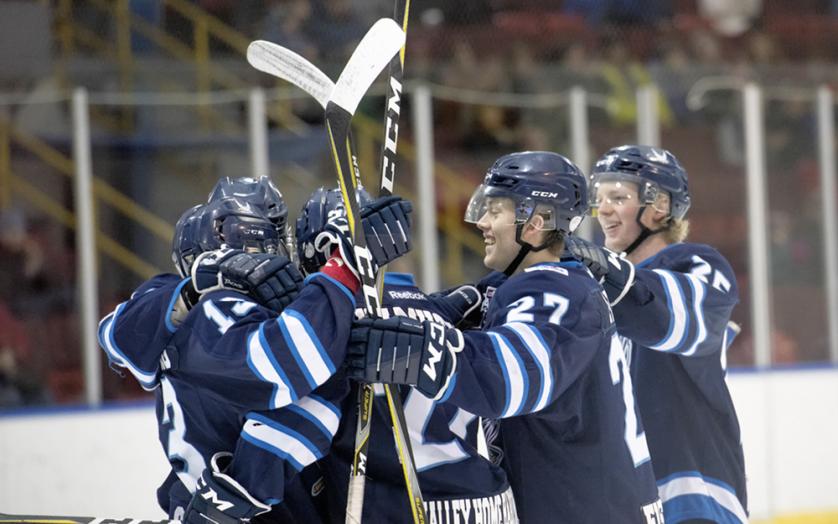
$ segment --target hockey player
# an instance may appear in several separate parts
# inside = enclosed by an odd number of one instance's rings
[[[628,145],[611,149],[597,162],[591,177],[591,202],[605,235],[606,250],[578,239],[569,246],[571,252],[601,278],[616,318],[617,329],[626,352],[667,522],[708,522],[739,523],[748,521],[744,463],[738,419],[726,383],[726,350],[732,338],[728,327],[731,313],[738,300],[736,278],[724,256],[710,246],[685,242],[689,226],[685,216],[691,204],[686,171],[669,151],[645,146]]]
[[[562,156],[551,152],[524,152],[507,155],[495,161],[469,203],[465,218],[482,231],[486,247],[485,266],[511,275],[495,292],[488,309],[483,330],[459,330],[434,321],[398,318],[357,320],[352,332],[349,362],[353,374],[362,380],[412,385],[429,398],[457,406],[479,416],[502,419],[504,464],[522,523],[661,523],[660,505],[641,422],[637,416],[627,364],[615,332],[611,310],[600,287],[581,263],[561,261],[565,238],[579,225],[587,209],[586,180],[577,167]]]
[[[479,454],[477,448],[478,417],[452,404],[436,402],[415,388],[404,388],[402,398],[417,471],[429,522],[472,524],[476,522],[518,523],[514,502],[505,472]],[[411,512],[406,494],[404,476],[396,454],[387,402],[382,389],[376,388],[367,461],[363,522],[408,522]],[[384,316],[431,320],[450,328],[480,306],[480,293],[476,287],[467,285],[429,296],[418,289],[411,274],[389,273],[385,276],[382,303]],[[331,451],[320,463],[326,486],[324,494],[329,522],[344,522],[350,466],[353,459],[357,418],[356,394],[350,394],[343,401],[341,422]],[[297,219],[296,236],[300,265],[307,271],[315,271],[325,263],[329,251],[318,247],[331,243],[323,232],[325,224],[345,216],[339,190],[321,188],[313,193]],[[492,275],[481,287],[497,281],[497,275]],[[369,199],[365,191],[360,191],[361,203]],[[359,308],[356,315],[363,316],[364,312]]]
[[[158,277],[140,287],[128,302],[122,304],[100,323],[100,342],[114,365],[128,369],[147,389],[157,389],[160,438],[172,464],[172,473],[158,492],[158,500],[169,515],[190,522],[237,522],[265,512],[283,499],[286,481],[326,452],[337,427],[339,412],[325,397],[341,397],[340,393],[309,394],[330,387],[325,383],[341,363],[355,305],[353,296],[358,283],[349,264],[334,256],[323,272],[312,276],[289,307],[285,295],[297,293],[298,274],[286,258],[230,251],[196,252],[218,247],[268,251],[279,248],[277,227],[250,203],[224,197],[201,208],[193,208],[179,221],[174,253],[177,268],[190,268],[191,278]],[[385,202],[374,202],[362,211],[363,222],[375,262],[385,263],[392,259],[383,252],[400,256],[409,245],[408,238],[389,237],[390,231],[409,233],[409,205],[394,197]],[[193,306],[177,324],[178,302]],[[196,303],[182,290],[192,287],[201,300]],[[248,293],[273,308],[260,305],[238,291]],[[367,229],[371,217],[382,229]],[[294,517],[306,522],[305,514]],[[194,257],[191,265],[184,257]]]

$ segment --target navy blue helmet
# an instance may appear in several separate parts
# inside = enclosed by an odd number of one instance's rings
[[[486,174],[483,182],[472,196],[465,214],[465,222],[477,223],[486,212],[489,198],[511,198],[515,205],[515,224],[525,224],[536,211],[545,217],[544,229],[570,233],[575,230],[588,210],[587,181],[580,169],[572,162],[563,156],[552,152],[529,151],[509,154],[498,159]]]
[[[229,177],[221,177],[210,193],[208,199],[208,204],[225,198],[237,198],[248,202],[256,207],[275,224],[280,234],[284,235],[286,231],[288,208],[281,193],[266,175],[258,178],[246,177],[233,178]]]
[[[339,188],[327,189],[320,187],[313,192],[303,207],[296,221],[296,246],[299,263],[305,272],[309,274],[316,272],[325,264],[331,254],[324,252],[326,246],[318,246],[315,241],[329,220],[336,217],[346,215],[343,202]],[[358,187],[357,192],[360,207],[371,201],[371,197],[364,188]]]
[[[287,257],[287,250],[274,224],[263,212],[247,201],[236,198],[224,198],[207,204],[196,206],[185,212],[177,224],[173,244],[173,260],[181,276],[190,274],[192,263],[199,254],[224,247],[243,250],[249,252],[279,254]]]
[[[670,195],[670,217],[678,219],[683,218],[689,209],[691,202],[688,187],[687,173],[673,154],[664,149],[640,145],[624,145],[610,150],[598,160],[591,174],[590,204],[593,209],[598,206],[597,187],[604,182],[630,182],[637,185],[641,206],[652,204],[662,190]]]
[[[173,238],[172,255],[172,260],[181,277],[185,277],[190,274],[191,266],[195,259],[202,251],[198,244],[196,231],[202,210],[205,206],[201,204],[191,207],[183,213],[176,224]]]

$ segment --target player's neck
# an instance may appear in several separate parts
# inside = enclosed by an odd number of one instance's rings
[[[656,234],[648,237],[631,253],[626,258],[631,262],[636,264],[653,256],[668,246],[662,234]]]
[[[550,249],[543,249],[538,251],[530,251],[519,265],[514,274],[522,272],[527,268],[537,264],[548,262],[560,262],[561,258],[550,252]]]

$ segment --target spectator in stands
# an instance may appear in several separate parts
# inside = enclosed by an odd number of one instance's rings
[[[5,301],[13,312],[19,315],[25,309],[26,303],[34,292],[43,287],[43,267],[44,259],[42,251],[38,243],[28,235],[26,221],[23,212],[18,209],[8,209],[0,212],[0,300]]]

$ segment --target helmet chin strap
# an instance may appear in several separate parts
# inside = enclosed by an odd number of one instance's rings
[[[519,224],[516,229],[516,241],[521,247],[515,257],[503,272],[508,277],[512,275],[526,256],[531,252],[535,252],[540,251],[548,247],[548,243],[546,242],[538,246],[534,246],[531,244],[522,240],[521,235],[525,224]]]
[[[670,225],[653,230],[650,229],[641,222],[641,217],[646,207],[645,205],[640,207],[636,216],[636,221],[642,230],[638,236],[624,251],[626,255],[630,254],[648,238],[653,235],[664,231],[668,229]]]

